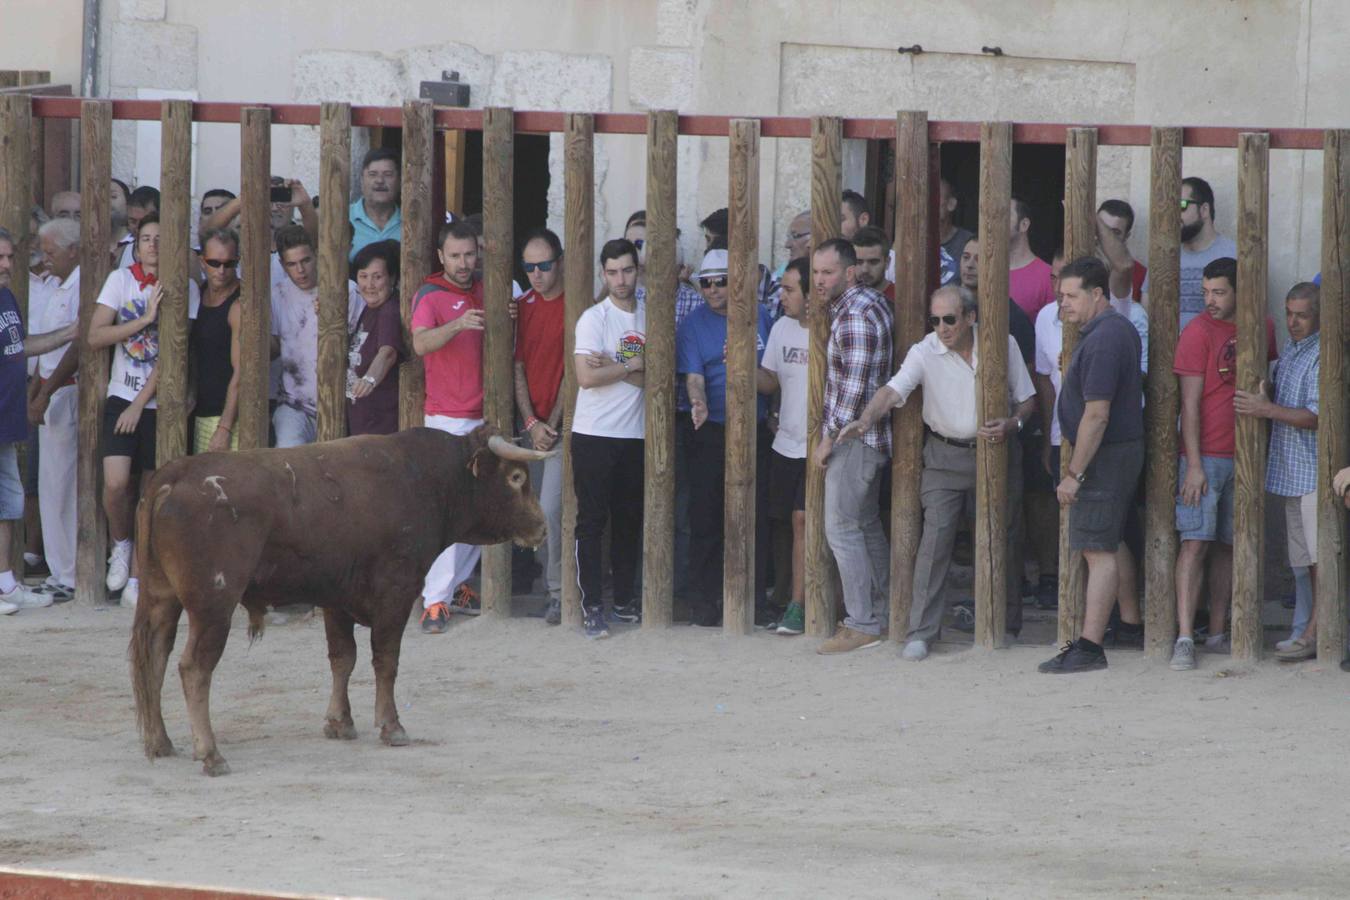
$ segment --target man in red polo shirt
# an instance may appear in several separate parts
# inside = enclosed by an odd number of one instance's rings
[[[546,451],[557,447],[562,419],[561,385],[563,375],[564,303],[563,248],[556,233],[541,227],[528,233],[521,248],[522,266],[532,288],[519,298],[514,370],[515,401],[534,449]],[[536,482],[548,529],[546,579],[550,600],[544,619],[548,624],[561,623],[561,548],[562,456],[554,456],[542,462],[542,477]]]
[[[469,224],[458,221],[442,227],[438,255],[444,270],[428,277],[414,299],[411,328],[414,350],[424,362],[426,390],[424,413],[424,426],[464,435],[483,423],[483,387],[482,372],[484,313],[482,283],[474,278],[478,254],[477,234]],[[452,604],[461,612],[476,614],[480,606],[477,595],[467,583],[482,553],[477,545],[454,544],[441,553],[424,578],[422,631],[442,634],[447,628]]]

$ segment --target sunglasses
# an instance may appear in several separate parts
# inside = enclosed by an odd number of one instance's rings
[[[213,259],[202,259],[203,264],[213,269],[226,268],[231,268],[236,267],[239,263],[238,259],[217,260]]]
[[[1193,205],[1199,206],[1202,201],[1188,198],[1182,198],[1180,201],[1180,209],[1184,211]]]
[[[537,269],[541,272],[547,273],[552,270],[557,260],[556,259],[534,263],[522,263],[522,267],[525,273],[532,273]]]
[[[809,230],[802,232],[788,232],[788,239],[792,241],[798,241],[810,237],[811,233]]]
[[[956,324],[958,320],[958,316],[954,314],[948,314],[941,316],[928,316],[927,323],[930,328],[936,328],[940,323],[952,326]]]
[[[705,289],[715,287],[723,288],[727,286],[728,280],[726,276],[722,276],[718,278],[700,278],[699,281],[700,286]]]
[[[642,251],[645,245],[645,239],[637,239],[632,242],[634,246],[639,252]]]

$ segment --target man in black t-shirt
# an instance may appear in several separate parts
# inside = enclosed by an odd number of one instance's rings
[[[1117,556],[1122,542],[1126,513],[1135,491],[1143,459],[1142,378],[1139,367],[1141,340],[1134,326],[1110,307],[1109,272],[1097,257],[1081,257],[1062,268],[1059,278],[1062,320],[1080,325],[1079,338],[1064,376],[1058,403],[1058,417],[1065,441],[1073,444],[1073,456],[1056,492],[1061,505],[1069,508],[1069,547],[1082,552],[1087,565],[1086,612],[1080,637],[1039,667],[1043,673],[1073,673],[1104,668],[1108,665],[1101,644],[1117,593],[1119,574]]]

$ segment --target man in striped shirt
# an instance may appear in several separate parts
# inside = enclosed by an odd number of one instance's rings
[[[822,242],[812,257],[812,288],[828,310],[831,323],[822,430],[812,463],[825,469],[825,535],[839,567],[847,616],[841,628],[818,649],[821,654],[842,653],[878,644],[889,613],[889,550],[881,525],[878,503],[880,476],[891,454],[889,416],[884,416],[860,434],[860,439],[844,443],[834,453],[834,441],[845,426],[859,418],[868,400],[885,384],[891,373],[893,316],[884,295],[856,281],[857,260],[852,243],[839,238]]]

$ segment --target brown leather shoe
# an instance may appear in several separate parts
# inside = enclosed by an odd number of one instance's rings
[[[864,648],[880,645],[882,638],[878,635],[866,634],[841,625],[833,637],[827,640],[818,648],[817,652],[824,655],[845,653]]]

